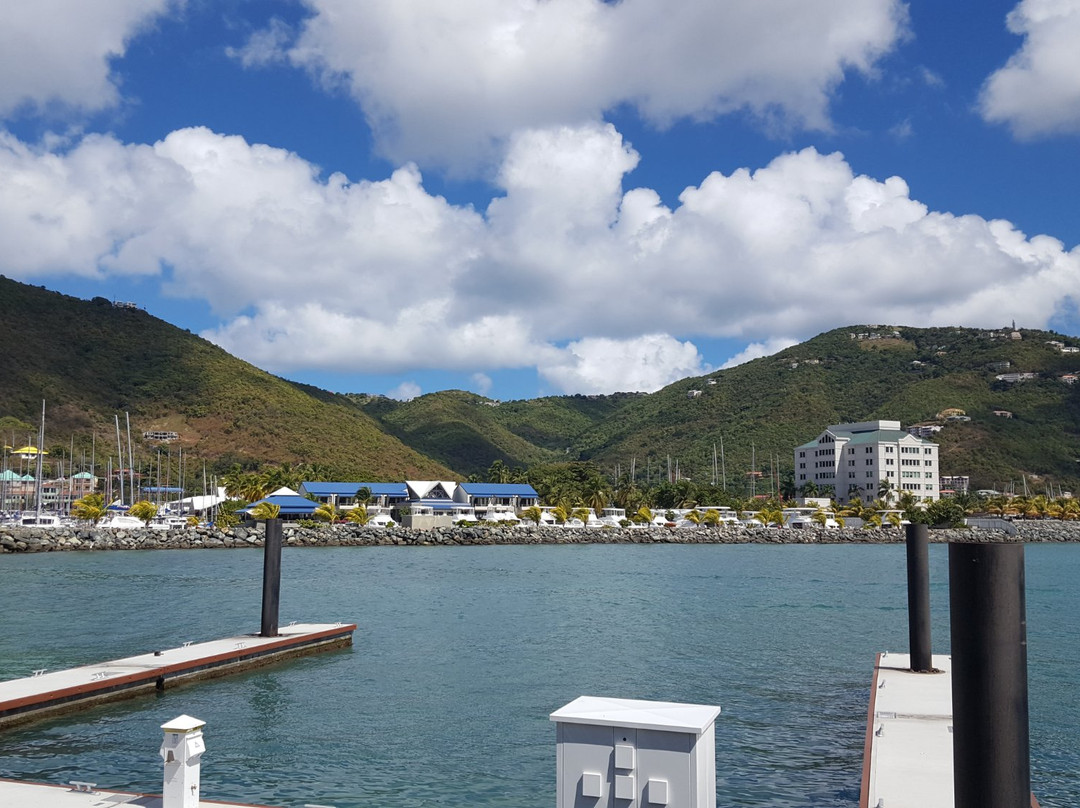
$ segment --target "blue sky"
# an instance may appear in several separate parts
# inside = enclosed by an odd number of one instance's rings
[[[649,389],[767,353],[846,324],[1029,326],[1080,335],[1080,228],[1075,199],[1080,183],[1080,0],[962,3],[839,0],[812,4],[783,0],[700,1],[494,0],[213,0],[41,0],[4,5],[0,26],[0,274],[78,296],[130,300],[272,372],[329,389],[406,396],[458,387],[502,399]]]

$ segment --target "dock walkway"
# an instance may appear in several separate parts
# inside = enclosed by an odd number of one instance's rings
[[[153,795],[143,795],[106,790],[81,790],[74,786],[58,786],[0,779],[0,805],[22,808],[113,808],[117,806],[137,806],[141,808],[162,808],[162,797]],[[200,800],[199,805],[208,808],[268,808],[267,806]]]
[[[199,643],[186,643],[181,647],[151,652],[135,656],[58,671],[39,670],[24,678],[0,682],[0,728],[76,710],[109,701],[127,698],[202,679],[218,677],[285,659],[351,645],[355,624],[295,624],[281,628],[278,637],[243,635]]]

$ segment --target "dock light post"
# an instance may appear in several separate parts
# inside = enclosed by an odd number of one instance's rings
[[[954,782],[955,808],[1027,808],[1031,805],[1025,597],[1024,548],[1022,543],[949,544],[950,616],[952,643],[952,681]]]
[[[265,520],[264,547],[264,557],[261,626],[260,637],[278,637],[281,565],[282,531],[281,519],[277,518]]]
[[[910,669],[915,672],[929,672],[933,670],[931,640],[930,594],[929,587],[929,557],[928,553],[929,533],[928,526],[924,524],[908,524],[906,528]]]

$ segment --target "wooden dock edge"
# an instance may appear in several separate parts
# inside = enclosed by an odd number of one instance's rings
[[[288,660],[351,646],[356,625],[344,624],[317,634],[283,638],[278,642],[254,648],[239,649],[186,663],[162,666],[148,671],[56,691],[41,696],[5,703],[0,714],[0,729],[42,720],[108,703],[161,692],[167,689],[234,674]]]

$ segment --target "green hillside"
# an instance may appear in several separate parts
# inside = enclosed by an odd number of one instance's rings
[[[1080,370],[1080,353],[1064,353],[1050,341],[1080,346],[1080,340],[1049,332],[975,329],[851,326],[831,331],[774,355],[702,377],[684,379],[652,394],[578,395],[500,402],[462,391],[445,391],[402,402],[379,396],[335,394],[280,379],[232,357],[210,343],[136,309],[120,308],[101,298],[83,301],[0,278],[0,425],[6,442],[22,443],[37,423],[42,398],[48,403],[47,445],[87,450],[95,433],[98,447],[113,446],[114,415],[130,411],[134,436],[151,429],[177,431],[186,455],[206,459],[219,470],[234,463],[313,463],[339,478],[381,480],[456,478],[483,474],[496,460],[511,468],[582,460],[594,462],[607,476],[635,468],[637,480],[656,483],[671,470],[702,483],[725,478],[733,491],[745,492],[750,470],[764,474],[755,484],[791,473],[792,450],[834,423],[880,419],[900,420],[903,425],[941,423],[942,473],[969,475],[975,488],[1054,484],[1080,493],[1080,384],[1064,384],[1062,375]],[[943,422],[940,415],[949,408],[963,411],[970,420]],[[1032,374],[1015,383],[995,379],[1002,373]]]
[[[606,396],[586,396],[580,395],[500,402],[461,390],[449,390],[424,395],[407,402],[360,394],[346,394],[404,443],[465,475],[483,475],[494,462],[500,461],[507,466],[525,468],[538,464],[576,459],[575,441],[606,418],[617,412],[627,403],[644,395],[623,393]]]
[[[1034,486],[1047,479],[1077,491],[1080,474],[1080,385],[1066,385],[1059,376],[1080,369],[1080,354],[1063,354],[1048,341],[1080,345],[1080,340],[1049,332],[1022,330],[1020,341],[1008,338],[1010,329],[995,332],[953,328],[917,329],[867,326],[853,326],[831,331],[774,355],[704,377],[686,379],[630,403],[579,437],[573,448],[577,456],[609,466],[636,458],[637,468],[666,466],[669,455],[683,474],[706,482],[713,474],[713,447],[723,443],[728,482],[742,481],[756,460],[756,470],[768,473],[775,457],[781,469],[791,469],[791,450],[834,423],[880,419],[900,420],[905,427],[918,423],[938,423],[937,415],[947,408],[963,409],[971,421],[949,424],[934,438],[942,444],[942,471],[946,474],[968,474],[976,487],[1002,487],[1026,474]],[[994,379],[998,374],[1010,372],[1034,372],[1038,378],[1014,384]],[[994,409],[1012,412],[1012,419],[994,415]],[[854,339],[859,334],[877,334],[879,338]]]
[[[46,447],[57,444],[89,450],[95,432],[102,456],[113,444],[115,414],[130,413],[134,438],[146,430],[170,430],[180,433],[179,445],[191,456],[209,460],[219,469],[236,461],[250,467],[262,462],[318,464],[334,475],[354,479],[386,480],[456,476],[442,465],[401,444],[346,397],[280,379],[235,358],[209,342],[136,309],[117,308],[101,297],[86,302],[0,277],[0,416],[37,424],[43,399],[48,403]],[[25,436],[20,433],[4,438],[21,442]]]

